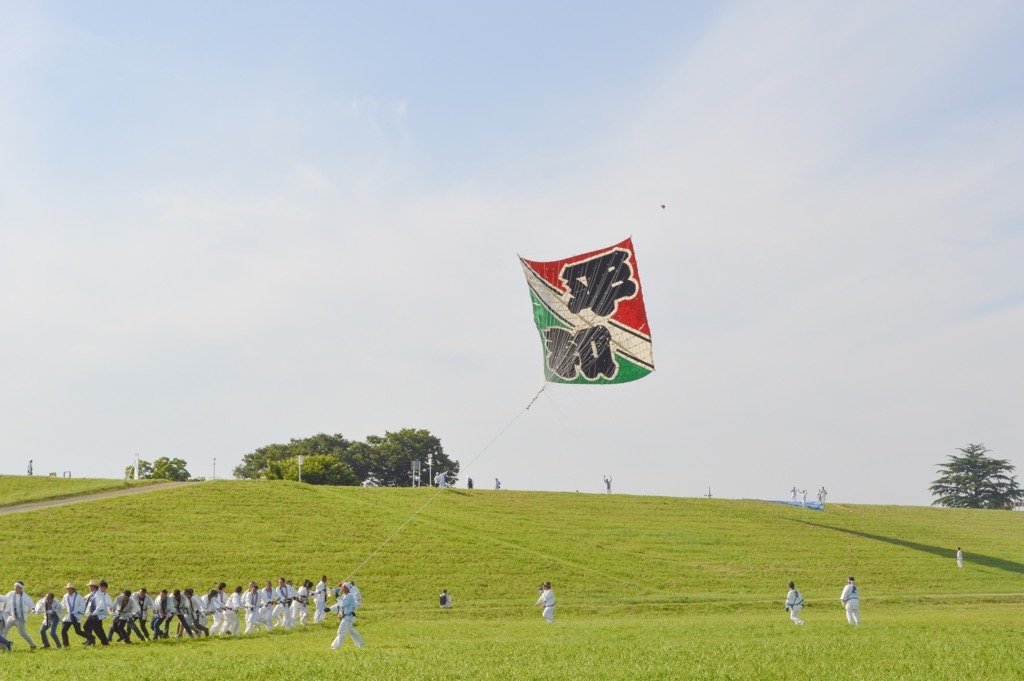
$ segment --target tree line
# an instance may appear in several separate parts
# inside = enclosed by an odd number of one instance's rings
[[[384,436],[369,435],[362,441],[349,440],[340,434],[320,434],[300,439],[291,439],[287,444],[269,444],[245,455],[241,464],[234,469],[234,477],[241,479],[269,479],[298,480],[298,456],[303,456],[302,481],[311,484],[344,485],[366,484],[392,487],[412,486],[411,466],[413,461],[421,461],[424,479],[431,461],[434,472],[446,471],[448,484],[454,484],[458,480],[459,463],[450,459],[444,451],[440,439],[424,429],[405,428],[396,432],[386,432]]]

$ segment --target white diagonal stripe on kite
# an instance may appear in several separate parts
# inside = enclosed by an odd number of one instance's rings
[[[653,369],[653,356],[650,338],[630,327],[626,327],[607,318],[596,314],[592,310],[586,309],[577,314],[571,311],[561,297],[561,292],[553,288],[521,260],[528,286],[553,315],[577,328],[587,328],[600,324],[606,325],[611,335],[611,343],[616,351],[643,365]]]

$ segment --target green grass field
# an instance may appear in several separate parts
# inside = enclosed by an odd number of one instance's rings
[[[333,582],[355,573],[366,600],[358,623],[368,648],[330,651],[334,624],[240,640],[187,641],[92,649],[29,652],[19,637],[12,655],[0,655],[0,679],[102,678],[131,666],[133,679],[175,679],[190,676],[263,679],[393,678],[534,679],[640,678],[785,679],[812,676],[830,679],[1011,679],[1024,677],[1021,624],[1024,514],[923,508],[831,505],[824,513],[759,502],[600,495],[416,489],[321,488],[285,482],[231,482],[227,480],[10,516],[4,531],[2,579],[22,579],[35,598],[68,582],[105,577],[114,588],[208,587],[221,579],[233,585],[285,575],[297,580],[326,573]],[[848,574],[856,574],[862,593],[862,627],[848,627],[837,598]],[[782,606],[788,580],[795,579],[807,599],[804,628],[792,626]],[[556,625],[544,624],[534,604],[538,582],[551,579],[559,601]],[[444,587],[454,594],[454,611],[440,613],[435,596]],[[958,571],[952,556],[957,545],[964,546],[968,563]]]
[[[122,489],[132,486],[150,484],[157,481],[146,480],[142,481],[131,481],[104,479],[78,478],[80,479],[43,476],[18,476],[0,475],[0,508],[25,503],[75,496],[97,492]]]

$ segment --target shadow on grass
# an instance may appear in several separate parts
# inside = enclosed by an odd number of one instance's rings
[[[955,549],[924,544],[907,540],[827,525],[804,520],[793,519],[794,522],[890,544],[934,555],[951,560],[955,559]],[[965,562],[980,565],[1018,574],[1024,574],[1024,564],[1006,559],[980,554],[965,552]]]

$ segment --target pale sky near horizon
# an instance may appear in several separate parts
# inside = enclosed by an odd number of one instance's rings
[[[828,487],[831,501],[928,505],[937,463],[972,441],[1024,468],[1024,189],[1024,4],[1018,2],[778,3],[566,2],[466,3],[228,2],[0,2],[0,473],[70,471],[77,477],[116,477],[134,458],[181,457],[195,476],[225,477],[246,453],[266,444],[330,431],[356,440],[405,427],[426,428],[441,438],[446,450],[480,486],[599,493],[605,473],[622,493],[774,499],[794,487]],[[634,241],[654,343],[655,373],[635,383],[606,387],[548,386],[529,411],[521,413],[542,385],[541,349],[517,255],[547,261],[613,244],[631,234]]]

